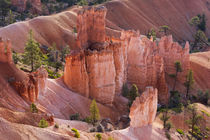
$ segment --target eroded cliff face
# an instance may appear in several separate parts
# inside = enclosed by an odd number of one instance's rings
[[[1,37],[0,40],[0,62],[7,63],[12,63],[12,54],[11,47],[11,43],[8,39],[7,41],[3,41]]]
[[[95,43],[103,43],[105,40],[106,35],[105,30],[105,18],[107,10],[105,7],[89,7],[85,9],[80,11],[77,16],[77,47],[81,48],[85,48],[89,46],[90,44]]]
[[[152,86],[158,89],[158,99],[161,104],[167,104],[169,99],[168,86],[165,79],[166,74],[171,74],[175,72],[174,62],[181,61],[183,68],[183,72],[179,73],[178,80],[183,81],[182,77],[185,78],[186,73],[189,68],[189,43],[186,44],[185,48],[182,48],[178,43],[174,43],[171,36],[166,36],[161,39],[157,45],[151,38],[150,40],[140,35],[138,31],[117,31],[108,30],[109,37],[105,33],[105,26],[104,22],[106,13],[106,7],[99,8],[88,8],[78,14],[77,27],[77,43],[79,50],[71,53],[66,59],[66,63],[64,75],[64,81],[69,88],[74,91],[77,92],[86,97],[94,98],[98,101],[105,104],[112,104],[115,96],[120,95],[122,87],[124,83],[135,84],[137,85],[140,91],[144,91],[147,86]]]
[[[173,39],[171,35],[169,36],[165,36],[161,38],[158,44],[158,49],[159,55],[163,58],[164,62],[164,67],[166,74],[175,74],[176,71],[175,66],[174,67],[176,61],[180,61],[182,66],[182,72],[178,74],[178,78],[179,82],[184,83],[185,79],[186,81],[186,76],[188,71],[190,68],[190,62],[189,47],[189,43],[187,42],[184,48],[177,43],[178,42],[173,42]]]
[[[156,88],[150,87],[146,87],[146,89],[142,94],[141,96],[136,98],[132,105],[130,109],[130,113],[129,116],[131,120],[130,125],[130,127],[136,128],[140,128],[144,126],[151,125],[155,118],[157,109],[158,97],[158,90]]]

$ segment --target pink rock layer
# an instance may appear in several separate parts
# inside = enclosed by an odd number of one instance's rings
[[[156,88],[150,87],[146,87],[146,89],[142,94],[141,96],[136,98],[132,105],[130,109],[130,113],[129,116],[131,120],[130,125],[130,127],[135,128],[140,128],[144,126],[151,125],[155,118],[157,110],[157,105],[158,99],[157,93],[158,95],[158,90]]]
[[[115,31],[109,30],[109,37],[105,33],[105,16],[107,11],[105,7],[100,8],[88,8],[78,14],[77,21],[77,26],[78,30],[77,37],[77,47],[80,51],[72,52],[66,59],[66,64],[64,74],[64,82],[69,88],[75,92],[77,92],[86,97],[94,98],[98,101],[104,104],[112,104],[115,96],[120,94],[124,83],[135,84],[137,85],[140,91],[144,91],[147,86],[152,86],[158,89],[158,99],[161,104],[167,104],[169,99],[168,86],[165,79],[166,75],[173,74],[175,73],[174,63],[181,60],[183,72],[179,73],[178,78],[179,82],[184,82],[186,73],[189,69],[189,43],[187,42],[184,49],[177,43],[173,42],[172,36],[165,36],[160,39],[158,45],[154,41],[141,36],[139,32],[131,31]]]

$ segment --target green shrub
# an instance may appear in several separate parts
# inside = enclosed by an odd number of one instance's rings
[[[169,133],[167,132],[165,132],[166,138],[169,140],[171,140],[171,137]]]
[[[30,111],[33,113],[38,113],[38,110],[35,104],[33,102],[30,106]]]
[[[184,131],[181,129],[176,129],[176,130],[180,135],[184,135]]]
[[[38,125],[40,128],[44,128],[48,127],[48,122],[43,118],[42,118],[39,123]]]
[[[170,130],[172,127],[172,126],[171,122],[167,122],[169,123],[166,123],[166,128],[169,132]]]
[[[59,128],[59,125],[56,123],[54,127],[57,128]]]
[[[99,134],[96,134],[96,137],[98,140],[102,140],[102,138],[101,134],[97,133]]]
[[[108,140],[114,140],[114,138],[110,137],[109,136]]]
[[[85,117],[83,121],[87,123],[91,123],[91,118],[90,117],[86,117],[86,119]]]
[[[73,128],[71,129],[74,133],[74,137],[79,138],[80,138],[80,134],[77,129]]]
[[[205,131],[210,131],[210,128],[208,127],[204,128],[207,130]]]
[[[76,114],[70,115],[70,120],[79,120],[80,116],[79,113],[74,113]]]

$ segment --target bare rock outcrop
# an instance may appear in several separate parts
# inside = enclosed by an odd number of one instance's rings
[[[157,89],[156,89],[152,87],[146,87],[146,91],[143,92],[141,96],[136,98],[132,105],[130,109],[130,113],[129,116],[131,120],[130,125],[130,127],[137,128],[138,128],[152,124],[155,118],[157,109],[158,95],[157,97],[158,92]]]
[[[38,72],[34,72],[27,75],[24,80],[20,81],[16,81],[15,78],[13,82],[12,80],[12,84],[16,90],[21,96],[22,97],[26,100],[30,102],[34,102],[38,100],[38,97],[40,93],[44,93],[46,89],[46,84],[48,75],[46,70],[43,68],[41,68],[36,71]]]
[[[182,66],[182,72],[178,74],[178,78],[179,82],[183,83],[185,80],[185,78],[189,69],[190,69],[190,60],[189,47],[189,43],[187,42],[184,48],[177,43],[178,42],[173,42],[173,39],[171,35],[170,36],[166,36],[162,37],[158,44],[158,49],[159,55],[163,58],[164,62],[164,67],[166,74],[175,74],[175,68],[174,64],[176,61],[180,61]]]
[[[88,47],[91,43],[103,43],[105,40],[106,35],[105,30],[105,18],[107,10],[105,7],[101,6],[102,7],[88,7],[83,10],[80,11],[77,16],[77,47],[82,48]]]
[[[12,63],[12,54],[11,47],[11,43],[8,39],[7,41],[3,41],[1,37],[0,40],[0,62],[7,63]]]
[[[104,104],[112,104],[115,95],[120,95],[122,87],[124,83],[135,84],[137,85],[140,91],[144,91],[147,86],[152,86],[158,89],[158,99],[161,104],[167,104],[169,99],[168,86],[166,82],[166,74],[171,74],[175,72],[174,62],[181,61],[183,68],[183,72],[180,73],[178,78],[181,83],[189,68],[189,43],[183,48],[177,43],[173,42],[172,36],[166,36],[160,39],[158,46],[151,38],[150,40],[140,35],[139,31],[119,31],[107,30],[108,37],[105,32],[105,16],[107,11],[105,7],[99,7],[97,8],[87,8],[79,13],[77,19],[77,47],[79,50],[71,53],[66,59],[66,64],[64,74],[64,83],[72,90],[86,97],[94,98],[98,101]]]

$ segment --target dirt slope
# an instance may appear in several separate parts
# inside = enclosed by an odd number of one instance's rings
[[[108,10],[107,17],[108,21],[108,27],[114,27],[113,24],[123,29],[131,29],[140,30],[141,34],[145,34],[151,28],[158,29],[159,26],[164,25],[168,25],[171,27],[172,33],[175,39],[182,40],[192,40],[192,30],[193,28],[189,26],[188,22],[191,17],[196,16],[194,15],[205,13],[206,17],[210,17],[210,0],[115,0],[104,4]],[[207,33],[210,37],[210,20],[208,20],[206,25],[208,29]]]

